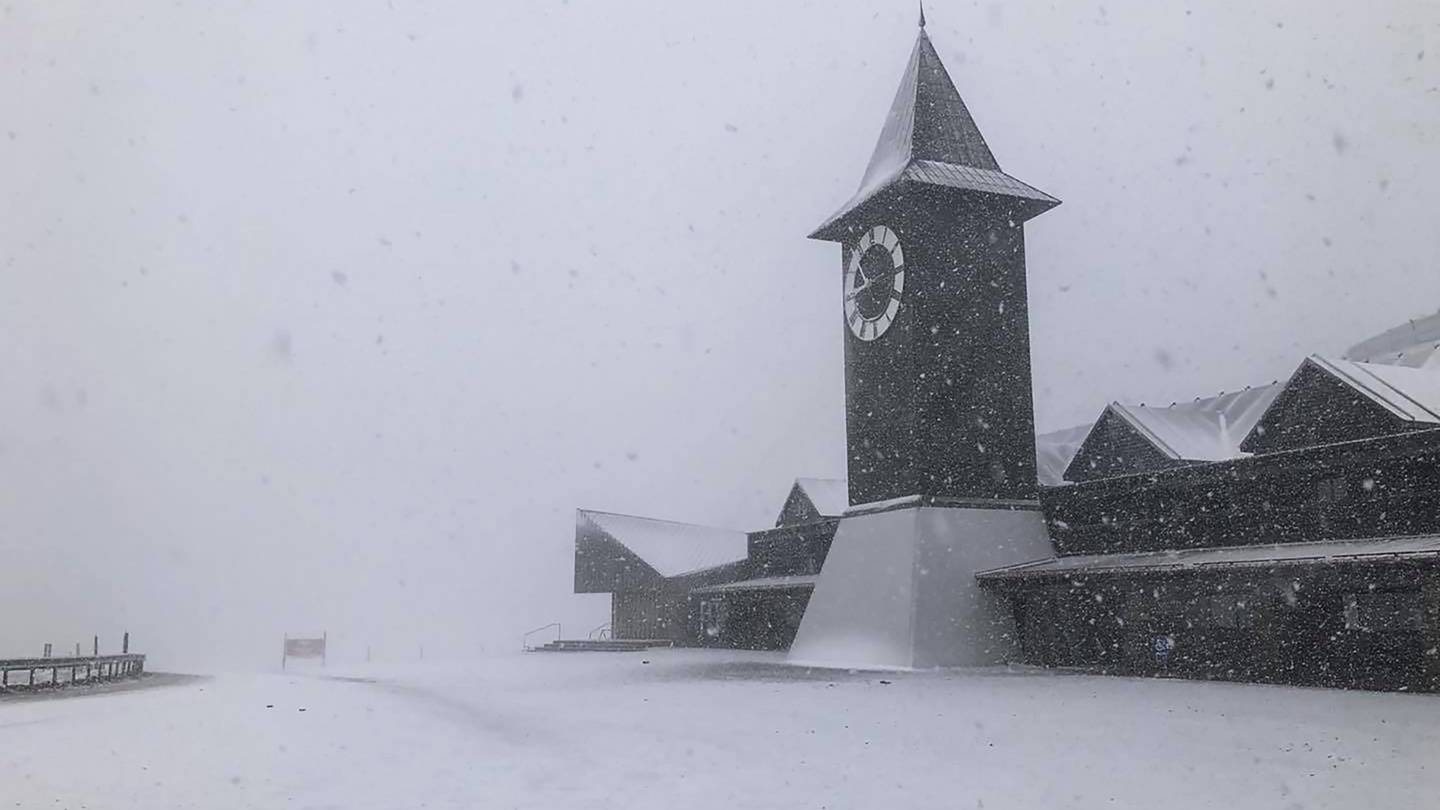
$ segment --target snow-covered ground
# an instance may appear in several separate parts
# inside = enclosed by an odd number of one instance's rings
[[[248,676],[226,676],[163,688],[52,700],[0,699],[0,807],[111,808],[852,808],[1222,807],[1226,808],[1433,807],[1440,803],[1440,697],[990,670],[884,674],[811,672],[784,667],[771,655],[698,651],[654,651],[646,653],[519,655],[465,664]]]

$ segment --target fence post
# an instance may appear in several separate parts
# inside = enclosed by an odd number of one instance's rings
[[[122,654],[129,654],[129,645],[130,635],[128,631],[125,631],[123,636],[122,647]]]
[[[93,636],[93,656],[98,658],[98,634]]]

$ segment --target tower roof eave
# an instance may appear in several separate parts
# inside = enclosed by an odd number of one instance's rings
[[[930,160],[913,160],[893,175],[862,189],[810,234],[809,238],[826,241],[845,241],[853,216],[892,189],[910,185],[927,186],[954,190],[981,200],[998,202],[1011,208],[1022,221],[1030,219],[1060,204],[1060,200],[997,169],[984,169]]]

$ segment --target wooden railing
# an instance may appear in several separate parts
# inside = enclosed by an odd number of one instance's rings
[[[145,657],[142,653],[79,657],[14,659],[0,659],[0,690],[18,687],[58,687],[106,681],[127,677],[137,677],[143,674]]]

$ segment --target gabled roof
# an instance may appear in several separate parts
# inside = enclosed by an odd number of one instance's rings
[[[841,235],[832,230],[840,221],[885,188],[904,181],[1024,200],[1031,217],[1058,204],[1058,200],[1002,172],[922,25],[879,138],[856,194],[810,236],[831,240]]]
[[[1423,369],[1359,362],[1313,355],[1305,359],[1287,381],[1283,389],[1241,445],[1248,452],[1266,454],[1353,441],[1359,439],[1431,429],[1440,422],[1440,369]]]
[[[1177,466],[1222,461],[1248,455],[1240,446],[1282,390],[1281,385],[1273,384],[1162,407],[1112,402],[1071,454],[1071,460],[1062,473],[1065,480],[1074,482],[1167,469]]]
[[[1201,462],[1219,461],[1244,456],[1239,446],[1283,388],[1278,383],[1162,407],[1113,403],[1111,407],[1170,459]]]
[[[593,526],[629,551],[663,577],[673,577],[744,560],[748,551],[748,538],[745,532],[655,519],[578,509],[576,523]]]
[[[1440,425],[1440,369],[1416,368],[1401,366],[1358,362],[1312,355],[1308,360],[1405,421]]]
[[[775,527],[794,526],[817,522],[825,519],[843,516],[849,507],[847,482],[840,479],[796,478],[790,489],[775,522]]]
[[[797,478],[794,485],[800,488],[820,516],[826,518],[843,516],[849,507],[848,483],[843,479]]]
[[[1411,321],[1356,344],[1346,351],[1343,359],[1352,361],[1413,367],[1440,368],[1440,311],[1429,316]]]

